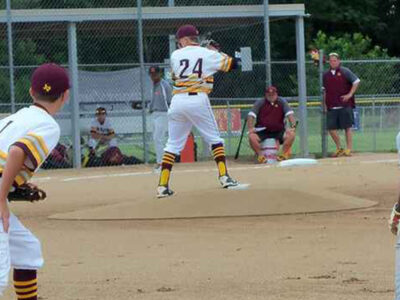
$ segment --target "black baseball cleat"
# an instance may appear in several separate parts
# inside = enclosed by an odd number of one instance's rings
[[[157,191],[157,198],[163,198],[168,197],[173,195],[175,193],[170,189],[168,188],[170,187],[162,186],[158,186]]]
[[[234,187],[238,186],[240,184],[235,180],[230,177],[231,176],[225,175],[219,177],[220,184],[221,184],[223,188],[227,188]]]

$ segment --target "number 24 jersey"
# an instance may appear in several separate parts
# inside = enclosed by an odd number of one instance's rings
[[[233,58],[223,53],[198,46],[187,46],[173,52],[171,56],[171,63],[174,85],[173,95],[174,94],[196,92],[203,92],[208,94],[212,91],[214,80],[213,76],[217,71],[229,72],[233,66]]]

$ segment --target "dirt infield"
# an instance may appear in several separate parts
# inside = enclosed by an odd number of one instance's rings
[[[394,239],[387,228],[387,218],[397,194],[399,170],[396,161],[396,155],[360,155],[352,158],[322,160],[318,166],[303,168],[266,168],[250,164],[230,163],[232,176],[252,185],[248,191],[227,191],[219,189],[213,164],[178,165],[174,170],[172,186],[178,193],[175,197],[159,201],[154,198],[157,176],[146,167],[113,168],[78,171],[42,172],[35,181],[48,191],[49,199],[43,204],[12,204],[12,210],[42,241],[46,264],[40,272],[40,299],[186,299],[389,299],[393,299]],[[159,220],[127,220],[133,218],[165,218],[278,214],[297,213],[293,215]],[[328,212],[317,214],[309,212],[353,209],[359,207],[370,207],[359,210]],[[4,299],[14,299],[10,288]],[[94,221],[53,219],[90,219]]]

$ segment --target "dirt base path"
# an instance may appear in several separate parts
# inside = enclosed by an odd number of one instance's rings
[[[397,195],[399,171],[395,155],[361,155],[349,159],[323,160],[318,166],[303,168],[260,168],[255,165],[230,163],[232,175],[242,182],[251,183],[249,191],[226,191],[219,189],[213,164],[179,165],[174,170],[172,186],[178,193],[176,197],[153,205],[157,176],[145,167],[98,169],[75,171],[42,172],[36,181],[49,192],[49,200],[38,204],[12,204],[12,210],[42,241],[46,265],[39,273],[40,299],[77,300],[100,299],[104,300],[127,299],[282,299],[361,299],[393,299],[394,246],[395,240],[387,228],[387,218]],[[104,218],[129,218],[145,206],[149,215],[158,216],[167,212],[173,218],[178,208],[191,217],[197,214],[221,215],[228,210],[249,209],[245,214],[261,209],[263,214],[270,210],[293,212],[306,211],[307,207],[318,205],[323,208],[339,203],[346,206],[355,200],[372,205],[375,200],[378,205],[362,210],[316,214],[303,213],[294,215],[168,220],[125,220],[91,221],[57,220],[48,217],[69,215],[78,218],[93,218],[101,212]],[[14,299],[11,287],[5,295],[5,299]],[[150,208],[162,209],[157,212]]]

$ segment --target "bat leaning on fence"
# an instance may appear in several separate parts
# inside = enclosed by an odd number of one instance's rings
[[[240,151],[241,145],[245,130],[246,130],[246,122],[247,124],[246,120],[245,120],[243,125],[240,138],[238,146],[236,153],[234,157],[235,160],[238,159]]]

